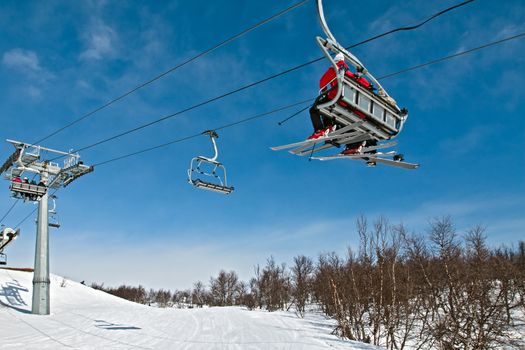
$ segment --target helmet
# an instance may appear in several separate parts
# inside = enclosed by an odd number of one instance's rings
[[[335,59],[334,57],[335,62],[344,61],[344,57],[343,53],[339,52],[341,53],[336,54]]]

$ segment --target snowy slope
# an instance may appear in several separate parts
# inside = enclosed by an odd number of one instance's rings
[[[292,313],[280,312],[249,311],[242,308],[160,309],[132,303],[57,276],[51,276],[51,316],[31,315],[32,273],[0,269],[0,349],[225,349],[348,349],[370,350],[379,348],[355,342],[343,341],[330,334],[332,323],[320,316],[311,315],[302,320]]]

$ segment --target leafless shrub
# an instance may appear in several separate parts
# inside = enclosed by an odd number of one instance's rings
[[[517,321],[518,309],[523,307],[523,270],[519,268],[525,253],[525,246],[521,253],[498,253],[487,248],[483,227],[474,227],[462,238],[458,235],[450,217],[439,218],[430,222],[427,241],[422,235],[409,234],[403,225],[391,226],[386,219],[380,218],[370,227],[364,217],[357,220],[357,229],[360,239],[359,251],[355,253],[350,250],[347,258],[343,259],[334,254],[320,256],[312,286],[314,295],[326,314],[335,318],[339,322],[335,332],[343,337],[368,342],[391,349],[402,349],[408,346],[418,349],[493,349],[520,344],[512,332]]]
[[[192,304],[196,305],[197,307],[202,308],[205,302],[206,298],[206,291],[204,285],[201,281],[197,281],[199,282],[194,283],[193,289],[191,295],[192,300]]]
[[[210,291],[211,305],[218,306],[229,306],[234,305],[235,301],[238,296],[238,277],[235,271],[231,271],[228,273],[223,270],[221,270],[216,278],[210,278]]]
[[[314,265],[312,259],[302,255],[301,255],[294,258],[294,264],[292,267],[291,272],[292,288],[291,293],[298,312],[302,316],[305,311],[305,307],[310,295],[312,275],[314,271]]]

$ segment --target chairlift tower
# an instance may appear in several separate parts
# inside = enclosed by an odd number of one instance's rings
[[[14,197],[27,201],[38,202],[37,228],[33,284],[32,307],[32,314],[46,315],[50,314],[49,241],[48,231],[49,225],[48,190],[68,186],[71,182],[84,175],[93,171],[93,167],[82,164],[79,153],[63,152],[13,140],[6,140],[15,147],[15,151],[0,168],[0,173],[4,174],[5,179],[10,181],[10,188]],[[39,176],[39,184],[20,181],[21,177],[28,173]],[[62,167],[51,160],[43,159],[45,155],[53,155],[57,158],[65,157]]]

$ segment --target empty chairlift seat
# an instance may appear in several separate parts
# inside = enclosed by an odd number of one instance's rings
[[[234,187],[228,186],[226,169],[223,164],[217,161],[218,155],[218,151],[215,139],[219,137],[215,131],[207,131],[203,133],[210,137],[214,150],[214,156],[212,157],[199,156],[195,157],[191,160],[189,169],[188,170],[188,182],[197,188],[208,190],[224,194],[230,194],[234,191]]]

